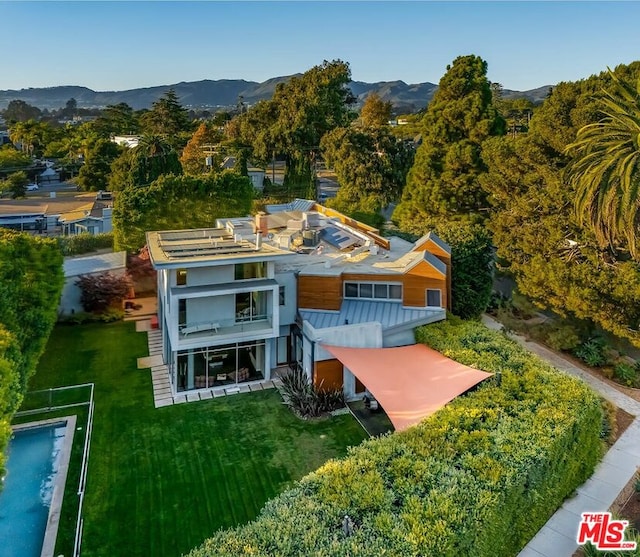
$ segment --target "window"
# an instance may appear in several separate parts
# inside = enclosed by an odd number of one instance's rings
[[[185,286],[187,283],[187,270],[185,269],[178,269],[176,272],[176,282],[177,286]]]
[[[279,286],[279,305],[282,306],[286,304],[285,291],[285,286]]]
[[[437,289],[427,289],[427,307],[441,307],[441,290]]]
[[[358,284],[356,283],[345,283],[345,297],[350,298],[357,298],[358,296]]]
[[[178,302],[178,322],[180,327],[185,326],[187,323],[186,310],[186,299],[179,299]]]
[[[266,262],[258,262],[256,263],[250,263],[236,264],[234,267],[234,275],[235,280],[244,280],[260,278],[266,278],[267,273]]]
[[[375,282],[344,282],[344,298],[354,298],[378,300],[386,300],[400,301],[402,298],[402,285],[398,284],[391,284]]]

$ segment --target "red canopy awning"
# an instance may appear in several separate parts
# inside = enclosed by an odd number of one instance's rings
[[[321,346],[334,356],[359,379],[382,406],[396,429],[400,431],[414,425],[492,374],[463,365],[422,344],[393,348],[355,348],[324,345]]]

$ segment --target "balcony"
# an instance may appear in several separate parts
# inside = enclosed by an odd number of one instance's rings
[[[267,334],[273,333],[273,321],[271,316],[265,315],[262,316],[254,315],[250,318],[238,317],[235,319],[213,319],[210,321],[188,322],[179,326],[178,340],[185,341],[204,339],[210,339],[228,336],[237,336],[245,334],[254,334],[260,332]]]

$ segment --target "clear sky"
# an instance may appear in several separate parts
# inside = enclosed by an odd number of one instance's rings
[[[254,81],[301,72],[326,59],[340,58],[350,63],[353,79],[364,81],[402,80],[408,83],[428,81],[437,83],[455,56],[476,53],[489,63],[489,80],[501,82],[505,88],[523,90],[567,80],[579,79],[640,57],[640,2],[309,2],[33,2],[0,0],[0,90],[59,85],[82,85],[97,90],[117,90],[205,79],[241,78]]]

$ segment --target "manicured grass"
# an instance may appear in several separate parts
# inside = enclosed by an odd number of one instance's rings
[[[146,354],[146,335],[136,332],[132,323],[56,327],[30,386],[31,390],[88,382],[96,382],[94,426],[85,503],[83,555],[176,556],[200,544],[216,530],[244,523],[254,518],[267,500],[279,493],[289,484],[333,457],[345,455],[347,446],[359,444],[367,436],[350,414],[312,423],[301,421],[282,405],[279,395],[273,390],[154,409],[149,370],[136,370],[136,358]]]

